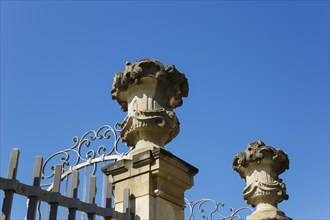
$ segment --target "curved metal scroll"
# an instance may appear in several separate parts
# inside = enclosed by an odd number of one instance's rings
[[[63,150],[57,152],[53,154],[47,159],[45,161],[42,168],[42,180],[51,179],[54,175],[54,169],[56,165],[61,164],[63,168],[62,174],[61,178],[63,179],[67,176],[71,174],[73,170],[78,170],[88,166],[93,166],[92,174],[94,175],[97,167],[97,163],[107,161],[115,161],[120,159],[131,151],[131,147],[127,152],[123,153],[119,152],[118,147],[118,143],[121,139],[119,134],[120,130],[120,123],[117,123],[112,127],[108,125],[104,125],[100,127],[96,130],[90,130],[83,134],[80,138],[76,135],[73,139],[73,146]],[[113,137],[113,143],[109,146],[101,145],[94,149],[90,147],[93,142],[101,139],[106,140],[111,139],[109,138]],[[49,187],[48,190],[52,188],[52,183],[41,184],[44,187]],[[84,155],[84,150],[86,151]]]
[[[202,218],[206,220],[213,220],[218,219],[225,220],[244,219],[238,214],[244,210],[248,210],[252,212],[255,211],[251,208],[247,207],[243,207],[236,210],[232,208],[229,209],[231,213],[230,215],[222,215],[220,212],[220,207],[224,207],[224,203],[220,202],[216,202],[215,200],[209,199],[202,199],[195,201],[189,201],[189,200],[185,198],[185,202],[189,209],[189,214],[186,220],[190,220],[201,219],[200,217],[195,217],[196,211],[200,215],[202,215]],[[208,206],[210,211],[206,212],[205,210],[206,210],[205,206]]]

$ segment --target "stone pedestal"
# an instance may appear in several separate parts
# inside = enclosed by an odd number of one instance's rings
[[[158,148],[153,150],[148,150],[135,155],[130,159],[126,159],[118,161],[113,164],[107,166],[102,169],[105,174],[111,176],[115,190],[115,210],[122,212],[124,199],[124,189],[127,188],[130,190],[130,197],[129,202],[132,219],[141,220],[154,220],[159,219],[184,220],[184,209],[185,205],[184,198],[184,192],[193,186],[193,177],[199,170],[162,148]]]
[[[289,163],[288,156],[282,151],[266,145],[261,141],[255,141],[257,142],[250,143],[245,151],[235,156],[233,162],[233,168],[240,174],[241,178],[246,179],[246,183],[247,185],[244,190],[244,198],[246,202],[256,208],[256,211],[251,215],[246,218],[249,220],[279,220],[277,219],[289,220],[285,213],[278,209],[278,203],[288,199],[288,195],[286,193],[286,186],[278,176],[289,168]]]

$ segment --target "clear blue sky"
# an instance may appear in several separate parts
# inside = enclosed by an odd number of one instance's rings
[[[9,153],[12,147],[17,147],[22,151],[18,177],[25,183],[30,183],[34,156],[39,155],[46,157],[55,152],[72,145],[71,138],[103,124],[113,124],[125,117],[116,101],[111,100],[110,90],[115,72],[124,70],[125,61],[134,61],[148,57],[157,59],[166,64],[175,64],[180,71],[184,72],[189,80],[190,92],[182,107],[176,110],[181,123],[181,133],[167,147],[171,152],[197,167],[200,171],[195,178],[195,186],[185,194],[191,199],[210,198],[224,202],[228,206],[236,208],[245,205],[241,195],[246,182],[231,168],[232,159],[236,153],[243,151],[248,143],[260,139],[268,145],[283,149],[290,157],[290,169],[282,175],[290,198],[280,204],[280,208],[293,219],[329,219],[329,1],[163,1],[159,2],[143,1],[1,1],[1,176],[6,176]]]

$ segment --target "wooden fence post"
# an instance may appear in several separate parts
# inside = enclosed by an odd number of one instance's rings
[[[1,220],[5,220],[10,219],[12,205],[14,192],[13,190],[5,190],[5,195],[3,200],[2,211],[0,218]],[[8,171],[8,179],[16,179],[17,172],[18,166],[19,154],[19,150],[16,148],[11,151],[9,168]]]

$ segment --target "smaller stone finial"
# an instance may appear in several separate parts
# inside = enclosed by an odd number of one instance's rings
[[[286,220],[290,219],[280,210],[279,210],[277,205],[284,200],[288,200],[288,196],[286,193],[286,186],[278,176],[287,169],[289,169],[289,160],[287,154],[278,148],[278,150],[270,146],[266,146],[262,141],[258,140],[258,141],[250,143],[245,151],[236,155],[233,160],[233,169],[239,173],[240,177],[246,179],[246,183],[247,185],[244,190],[244,200],[249,204],[256,208],[256,211],[251,215],[246,218],[249,219],[264,220],[273,219],[281,219]]]
[[[152,150],[156,148],[162,148],[167,143],[171,141],[179,132],[179,122],[173,109],[182,105],[182,98],[188,96],[188,81],[184,74],[178,71],[174,65],[164,67],[162,63],[153,59],[143,59],[134,63],[126,62],[124,72],[117,72],[112,87],[112,98],[117,100],[123,111],[128,111],[127,115],[122,124],[121,138],[129,146],[134,146],[134,154],[147,150]]]

